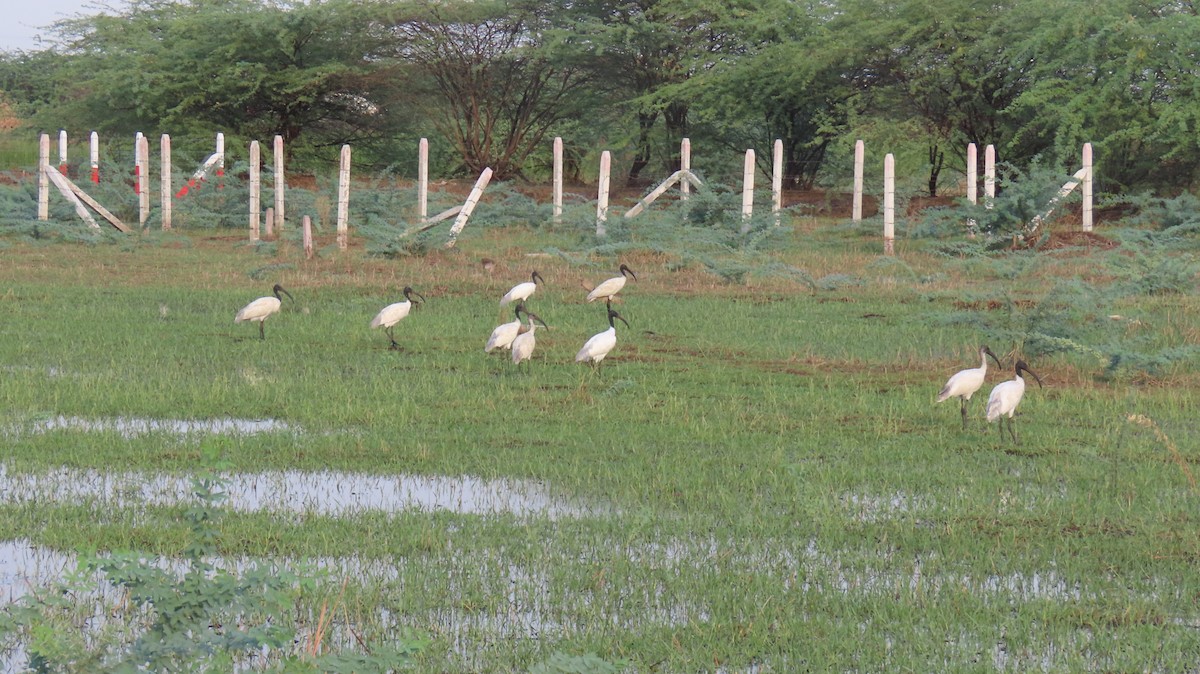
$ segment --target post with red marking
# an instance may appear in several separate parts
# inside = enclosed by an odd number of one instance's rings
[[[135,195],[140,193],[141,186],[142,168],[138,151],[139,144],[143,136],[142,132],[138,131],[135,136],[134,153],[134,185]]]
[[[99,173],[99,161],[98,134],[93,131],[90,135],[90,155],[91,179],[94,184],[99,184],[100,180]]]
[[[59,135],[59,170],[62,175],[66,176],[68,173],[68,139],[66,130],[60,130]]]

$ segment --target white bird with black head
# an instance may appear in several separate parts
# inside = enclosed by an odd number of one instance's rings
[[[534,270],[531,275],[531,280],[518,284],[509,290],[500,300],[500,306],[504,306],[514,301],[522,301],[527,299],[536,291],[538,283],[546,283],[538,271]]]
[[[282,305],[280,293],[286,295],[294,302],[294,298],[280,284],[275,284],[272,290],[273,296],[260,297],[244,307],[236,314],[234,322],[239,323],[244,321],[259,322],[260,326],[260,338],[265,340],[264,323],[267,318],[280,310]]]
[[[603,299],[609,302],[625,285],[627,280],[627,276],[636,281],[637,279],[636,274],[625,264],[621,264],[619,268],[620,275],[603,281],[590,291],[586,298],[588,302],[592,302],[598,299]]]
[[[607,313],[609,325],[608,329],[589,338],[576,356],[576,362],[591,362],[595,368],[600,364],[617,343],[617,335],[614,320],[619,319],[629,327],[628,322],[615,310],[610,306]]]
[[[1017,360],[1015,367],[1015,378],[996,385],[992,390],[987,404],[986,417],[989,423],[999,420],[1001,442],[1003,438],[1004,419],[1007,415],[1009,432],[1014,444],[1019,444],[1012,425],[1012,419],[1018,406],[1022,399],[1026,388],[1025,381],[1022,376],[1022,372],[1028,373],[1038,382],[1040,389],[1043,385],[1040,377],[1031,370],[1023,360]]]
[[[952,397],[960,397],[960,408],[962,419],[963,429],[967,429],[967,404],[970,399],[983,385],[987,370],[987,357],[989,356],[996,362],[997,366],[1001,366],[1000,362],[993,352],[985,345],[980,347],[978,352],[981,359],[981,364],[979,368],[964,369],[952,375],[938,395],[936,402],[940,403]]]
[[[385,306],[372,320],[370,324],[371,329],[383,327],[391,342],[390,349],[398,349],[399,345],[394,338],[394,327],[397,323],[408,315],[415,305],[422,303],[426,300],[420,293],[416,293],[411,287],[405,286],[402,292],[406,300]],[[414,299],[413,294],[420,300]]]
[[[525,311],[528,321],[528,330],[516,336],[511,345],[512,356],[512,360],[515,365],[531,358],[536,343],[535,336],[536,327],[535,320],[544,327],[548,328],[544,321],[534,313]]]
[[[522,331],[523,323],[521,315],[527,311],[523,303],[518,303],[514,309],[515,320],[497,326],[492,332],[485,346],[485,354],[497,349],[511,349],[513,341]]]

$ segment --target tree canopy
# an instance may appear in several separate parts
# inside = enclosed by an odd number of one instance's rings
[[[1187,189],[1200,178],[1200,20],[1192,3],[1097,0],[1084,11],[1068,0],[1004,0],[981,7],[966,0],[836,0],[819,4],[777,0],[483,0],[136,0],[120,13],[105,12],[55,23],[56,45],[45,51],[0,54],[0,87],[10,104],[36,127],[204,136],[218,130],[245,139],[281,134],[293,149],[316,159],[341,143],[354,143],[358,156],[384,165],[404,160],[399,149],[426,135],[456,157],[446,168],[468,175],[490,166],[499,177],[537,177],[548,137],[562,134],[575,148],[573,174],[600,145],[621,157],[629,180],[677,166],[679,140],[737,150],[784,141],[786,181],[801,188],[821,185],[830,149],[848,147],[856,137],[879,143],[929,170],[928,190],[935,193],[948,165],[962,166],[966,143],[995,144],[1005,161],[1075,167],[1082,142],[1093,142],[1103,181],[1114,189]]]

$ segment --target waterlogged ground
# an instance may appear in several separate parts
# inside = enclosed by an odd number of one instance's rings
[[[212,448],[220,451],[225,510],[214,564],[234,571],[268,563],[319,576],[324,593],[296,607],[301,641],[316,629],[324,600],[340,602],[328,642],[353,650],[358,640],[424,639],[414,671],[525,671],[555,654],[596,654],[633,672],[949,671],[1200,671],[1200,540],[1197,530],[1195,363],[1109,376],[1093,351],[1030,355],[1016,331],[1050,306],[1048,289],[1063,278],[1103,282],[1105,260],[1064,256],[1016,275],[980,262],[902,251],[903,269],[855,237],[800,230],[784,258],[830,289],[755,274],[734,285],[658,252],[622,255],[639,274],[617,306],[633,327],[618,324],[618,346],[597,373],[572,361],[583,340],[607,327],[603,309],[582,301],[580,288],[612,274],[615,259],[534,258],[546,281],[530,306],[549,323],[527,368],[481,352],[497,316],[496,298],[528,273],[530,250],[579,246],[562,232],[463,240],[465,251],[387,260],[350,253],[303,262],[285,247],[257,251],[226,240],[178,237],[131,247],[15,244],[3,252],[0,336],[0,589],[11,602],[70,575],[80,557],[135,552],[160,568],[182,573],[194,477]],[[1015,423],[1021,444],[1003,439],[981,419],[987,388],[971,401],[969,429],[961,430],[957,403],[933,404],[935,393],[954,370],[979,364],[974,353],[985,336],[1006,366],[988,374],[988,388],[1007,378],[1015,356],[1025,357],[1046,385],[1028,389]],[[1197,300],[1189,296],[1135,297],[1102,313],[1137,318],[1121,329],[1137,344],[1166,352],[1200,343]],[[297,296],[258,338],[256,326],[232,325],[232,313],[277,280]],[[430,300],[396,327],[398,351],[366,324],[408,284]],[[81,623],[101,629],[124,594],[96,576],[78,597]],[[9,651],[9,672],[19,667],[24,650]]]

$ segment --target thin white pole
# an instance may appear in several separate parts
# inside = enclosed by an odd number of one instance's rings
[[[160,159],[161,165],[160,188],[160,202],[162,214],[162,230],[166,231],[172,228],[173,193],[172,188],[171,163],[171,140],[169,134],[162,134],[160,140]]]
[[[250,142],[249,151],[249,241],[254,242],[260,241],[260,212],[261,208],[260,195],[261,186],[260,153],[259,141],[255,140]]]
[[[854,157],[854,167],[853,186],[852,221],[860,221],[862,218],[862,204],[864,184],[864,172],[865,150],[864,140],[857,140],[855,144]]]
[[[968,144],[967,148],[966,171],[966,198],[972,204],[977,204],[978,180],[978,152],[976,144],[972,142]],[[970,238],[974,238],[977,224],[974,219],[968,219],[967,223],[968,235]]]
[[[274,237],[274,210],[273,206],[268,206],[265,210],[264,218],[265,228],[265,238],[271,241]]]
[[[428,209],[428,142],[427,138],[421,138],[419,142],[418,165],[418,217],[421,223],[427,221]]]
[[[139,149],[139,144],[143,136],[142,132],[139,131],[135,133],[134,152],[134,186],[135,196],[139,195],[141,191],[141,185],[143,180],[144,170],[140,162]]]
[[[223,133],[219,132],[216,135],[216,146],[215,150],[218,157],[216,172],[218,181],[217,188],[222,189],[224,185],[225,165],[225,139]]]
[[[1083,231],[1088,232],[1093,230],[1093,155],[1091,142],[1083,145],[1082,158],[1083,168],[1086,172],[1082,183],[1082,211],[1081,218]]]
[[[561,222],[563,199],[563,142],[561,137],[555,137],[553,143],[553,221],[556,225]]]
[[[38,183],[38,197],[37,218],[40,222],[48,220],[49,178],[48,173],[50,169],[50,139],[48,134],[41,134],[39,138]]]
[[[484,169],[477,180],[451,228],[449,234],[449,239],[445,245],[446,248],[453,247],[459,234],[463,229],[493,174],[493,170],[489,167]]]
[[[995,183],[996,175],[995,171],[996,157],[994,145],[988,144],[985,148],[985,165],[984,182],[985,208],[991,208],[995,195]]]
[[[98,134],[94,131],[90,133],[89,150],[89,154],[91,170],[91,179],[94,184],[99,184],[100,180],[99,173],[99,153]]]
[[[286,182],[284,170],[284,143],[281,135],[275,135],[274,140],[274,191],[274,227],[276,236],[282,236],[285,220],[285,198]]]
[[[783,144],[781,139],[776,139],[773,150],[772,196],[773,194],[772,209],[775,220],[775,226],[779,226],[781,221],[782,195],[783,161]]]
[[[311,219],[309,215],[304,215],[302,218],[302,240],[306,260],[313,258],[313,245]]]
[[[884,167],[884,248],[885,254],[890,255],[894,254],[894,232],[895,210],[894,202],[895,180],[894,155],[889,153],[885,156]]]
[[[337,242],[339,249],[346,250],[348,246],[348,215],[350,184],[351,152],[350,145],[346,144],[341,147],[339,175],[337,223]]]
[[[59,130],[58,140],[59,160],[59,171],[64,176],[68,174],[68,137],[66,129]]]
[[[691,165],[691,152],[690,139],[684,137],[681,141],[680,158],[680,166],[681,170],[690,171]],[[686,200],[690,192],[690,182],[682,179],[680,187],[680,198]]]
[[[747,149],[745,154],[743,176],[742,205],[741,211],[742,219],[741,233],[746,234],[750,229],[750,220],[753,208],[754,177],[755,161],[755,154],[753,149]]]
[[[143,134],[138,137],[136,149],[137,159],[141,167],[141,179],[139,183],[138,197],[139,203],[139,225],[144,228],[149,216],[149,185],[150,181],[148,140]]]
[[[611,153],[605,149],[601,155],[599,179],[596,224],[596,237],[606,237],[606,229],[605,224],[607,216],[609,196],[611,161]]]

